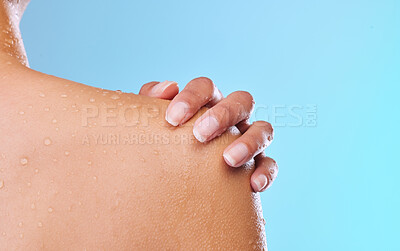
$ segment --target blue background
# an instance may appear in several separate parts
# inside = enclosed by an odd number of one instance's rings
[[[262,195],[264,214],[267,221],[267,235],[269,250],[400,250],[398,239],[400,219],[398,142],[400,63],[400,0],[277,1],[263,0],[237,1],[101,1],[97,0],[41,1],[33,0],[25,13],[21,27],[31,67],[40,71],[87,84],[110,89],[118,89],[137,93],[143,83],[154,80],[175,80],[182,86],[196,76],[209,76],[225,94],[241,89],[252,93],[257,103],[257,119],[270,120],[275,124],[275,141],[266,152],[278,161],[280,172],[274,185]],[[316,111],[308,111],[308,105],[316,106]]]

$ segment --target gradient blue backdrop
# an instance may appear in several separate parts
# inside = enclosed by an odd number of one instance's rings
[[[399,242],[400,206],[398,182],[400,174],[398,141],[400,65],[400,0],[341,0],[273,1],[269,0],[231,1],[103,1],[95,0],[43,1],[33,0],[27,10],[21,25],[31,67],[40,71],[103,88],[118,89],[137,93],[142,83],[154,80],[175,80],[182,86],[196,76],[210,76],[225,94],[241,89],[252,93],[257,103],[257,118],[275,122],[276,138],[267,153],[278,161],[280,168],[279,176],[273,187],[262,195],[264,214],[266,221],[269,250],[400,250]],[[317,111],[308,110],[308,105],[315,106]]]

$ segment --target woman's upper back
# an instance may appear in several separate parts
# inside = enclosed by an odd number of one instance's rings
[[[250,248],[265,249],[265,238],[259,197],[251,191],[249,184],[251,165],[246,168],[232,169],[225,165],[222,156],[222,151],[228,143],[233,141],[237,132],[233,130],[208,144],[201,144],[194,139],[191,128],[196,117],[182,127],[174,128],[164,122],[164,111],[168,102],[125,93],[106,91],[39,73],[26,68],[9,65],[0,69],[0,119],[0,169],[0,246],[10,249],[40,248],[53,249],[159,249]]]

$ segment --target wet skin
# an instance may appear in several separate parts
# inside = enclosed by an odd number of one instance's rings
[[[265,233],[259,198],[250,188],[250,176],[253,171],[252,161],[246,167],[234,169],[227,166],[222,157],[223,149],[239,136],[234,127],[222,136],[206,144],[199,143],[192,134],[193,123],[200,114],[181,127],[172,127],[165,121],[164,116],[168,101],[130,94],[103,90],[36,72],[11,60],[0,66],[0,188],[0,246],[10,250],[44,249],[57,250],[74,250],[187,249],[214,249],[218,248],[242,250],[253,249],[266,249]]]

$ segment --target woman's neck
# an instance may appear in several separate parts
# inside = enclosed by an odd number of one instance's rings
[[[28,1],[4,0],[0,0],[0,65],[8,64],[13,63],[17,63],[21,64],[25,66],[29,66],[26,54],[21,35],[19,27],[20,20]]]

